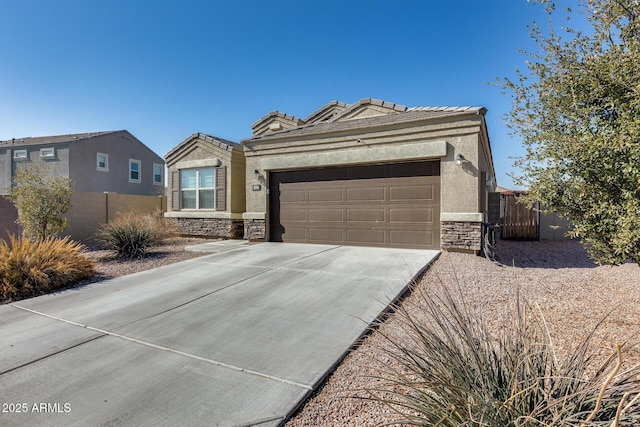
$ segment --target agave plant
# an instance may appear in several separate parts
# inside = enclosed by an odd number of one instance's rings
[[[383,367],[375,376],[383,386],[367,391],[370,399],[383,402],[397,414],[397,422],[405,425],[426,426],[496,426],[640,426],[640,365],[620,373],[626,349],[624,344],[618,343],[616,352],[602,364],[595,363],[594,333],[598,326],[562,361],[558,360],[547,326],[540,310],[522,301],[519,294],[515,295],[510,320],[496,333],[491,333],[486,320],[479,310],[474,310],[465,302],[460,289],[453,293],[441,284],[440,289],[419,292],[423,311],[418,315],[397,304],[394,309],[401,324],[401,333],[392,335],[380,329],[388,344],[382,348],[383,354],[397,363],[380,363]]]

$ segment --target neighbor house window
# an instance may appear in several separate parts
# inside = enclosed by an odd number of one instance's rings
[[[108,171],[109,169],[109,159],[107,154],[101,153],[97,153],[97,170],[102,171]]]
[[[215,209],[215,172],[214,168],[202,168],[198,169],[191,169],[181,170],[181,205],[182,209]]]
[[[164,171],[164,166],[160,164],[155,164],[154,162],[153,167],[153,183],[157,185],[163,185],[164,183],[163,173]]]
[[[27,158],[27,150],[25,149],[21,150],[14,150],[13,154],[13,158],[17,160],[26,160]]]
[[[129,182],[141,183],[141,161],[133,159],[129,159]]]
[[[40,157],[43,158],[47,159],[55,158],[55,150],[52,146],[51,148],[42,148],[40,151]]]

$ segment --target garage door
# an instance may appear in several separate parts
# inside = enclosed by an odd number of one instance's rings
[[[440,161],[419,162],[276,172],[270,173],[270,240],[275,241],[436,249],[440,249]]]

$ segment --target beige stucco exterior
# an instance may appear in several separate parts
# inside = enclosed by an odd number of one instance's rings
[[[209,217],[229,218],[231,213],[243,214],[245,207],[245,158],[242,149],[235,144],[206,135],[198,133],[192,135],[166,155],[169,181],[168,202],[168,217],[195,217],[205,214]],[[183,169],[201,168],[203,167],[226,167],[226,208],[222,211],[181,211],[175,208],[174,197],[177,189],[173,188],[171,180],[174,172],[178,172]]]
[[[495,177],[486,130],[483,111],[466,114],[433,118],[427,117],[401,123],[392,123],[382,126],[376,124],[359,126],[344,130],[292,135],[288,132],[275,133],[266,137],[244,140],[247,169],[246,179],[248,188],[245,219],[262,219],[267,217],[268,176],[271,171],[375,163],[383,163],[430,159],[439,159],[441,163],[441,220],[482,222],[487,209],[486,198],[480,195],[482,171],[488,177]],[[353,122],[364,122],[358,118],[368,118],[380,116],[380,106],[370,111],[352,112],[357,117]],[[460,153],[466,159],[461,166],[456,164],[455,157]],[[260,191],[250,191],[252,184],[260,184]],[[484,191],[491,191],[485,186]]]
[[[168,171],[168,199],[166,217],[176,219],[183,235],[198,235],[216,237],[242,237],[242,215],[245,211],[246,202],[245,191],[245,159],[244,152],[238,144],[225,140],[200,133],[196,133],[187,138],[166,155]],[[180,203],[180,170],[216,167],[216,188],[221,178],[224,182],[223,189],[217,188],[217,191],[224,191],[225,196],[222,200],[216,192],[216,209],[183,209]]]

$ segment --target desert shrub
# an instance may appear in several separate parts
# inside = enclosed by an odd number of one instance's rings
[[[616,353],[601,365],[595,362],[596,352],[592,343],[593,331],[563,362],[557,361],[555,350],[542,315],[517,297],[510,318],[497,333],[490,333],[487,322],[477,310],[472,310],[459,293],[454,294],[443,287],[436,292],[419,292],[425,310],[420,315],[401,306],[394,307],[401,323],[400,333],[391,335],[383,333],[389,345],[382,348],[386,357],[397,363],[380,362],[381,367],[376,378],[382,386],[374,390],[367,390],[371,399],[383,402],[396,413],[400,424],[427,426],[597,426],[640,425],[640,365],[619,373],[626,348],[619,343]]]
[[[10,242],[0,241],[0,295],[3,301],[19,299],[42,294],[71,286],[82,280],[92,277],[94,273],[94,263],[83,254],[83,245],[66,238],[49,238],[41,240],[19,239],[10,236]]]
[[[171,236],[175,235],[175,227],[174,223],[163,218],[161,213],[147,214],[138,214],[134,212],[129,212],[118,216],[115,220],[107,224],[103,224],[97,235],[98,241],[106,248],[115,251],[118,257],[123,258],[140,258],[144,256],[149,248],[160,243]]]

